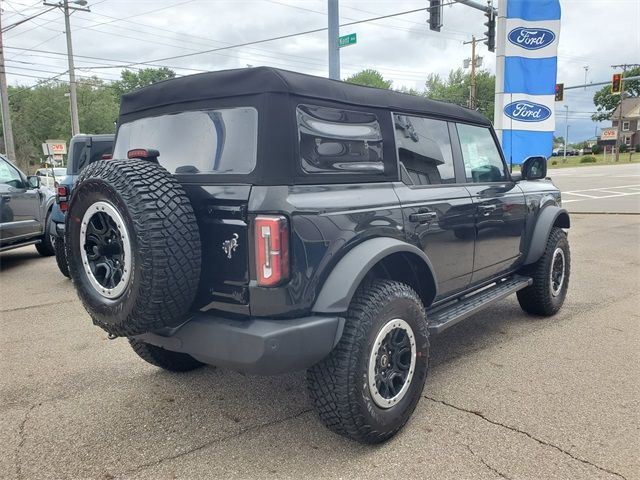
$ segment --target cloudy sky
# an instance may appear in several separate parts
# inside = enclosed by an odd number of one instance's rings
[[[89,0],[90,12],[77,12],[72,15],[73,43],[79,75],[116,80],[123,65],[140,69],[141,63],[170,66],[181,76],[201,71],[263,65],[269,65],[316,75],[327,76],[327,35],[325,31],[239,48],[224,48],[237,44],[326,27],[327,0]],[[462,44],[474,35],[481,37],[485,28],[483,13],[460,4],[444,7],[444,27],[440,33],[429,31],[426,12],[418,12],[392,18],[342,27],[341,34],[357,33],[358,44],[341,49],[342,78],[365,68],[376,68],[397,87],[403,86],[422,89],[428,73],[446,75],[451,69],[458,68],[470,54],[470,46]],[[640,0],[561,0],[562,10],[558,80],[568,86],[584,83],[586,66],[588,82],[608,81],[613,73],[612,64],[640,63]],[[29,85],[65,72],[67,68],[63,15],[55,9],[4,33],[5,56],[9,85]],[[596,88],[566,91],[563,105],[558,104],[557,133],[564,136],[565,103],[569,108],[570,142],[593,137],[597,125],[588,118],[594,109],[592,98]],[[423,8],[429,3],[425,0],[340,0],[341,24],[397,12]],[[48,9],[39,0],[2,0],[2,28]],[[484,68],[495,71],[495,56],[482,45],[479,52],[484,59]],[[166,59],[174,56],[221,48],[217,51],[178,59]]]

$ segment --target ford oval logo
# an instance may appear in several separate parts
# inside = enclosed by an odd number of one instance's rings
[[[523,101],[518,101],[510,103],[504,107],[504,113],[509,117],[515,120],[523,122],[540,122],[548,119],[551,115],[551,110],[544,105],[533,102]]]
[[[513,44],[521,47],[527,50],[535,50],[543,48],[551,44],[555,40],[556,36],[554,32],[548,29],[542,28],[532,28],[518,27],[511,31],[508,36],[508,40]]]

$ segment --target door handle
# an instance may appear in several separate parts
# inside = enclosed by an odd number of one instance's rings
[[[426,210],[418,210],[418,212],[409,214],[409,219],[411,222],[425,224],[423,223],[428,223],[436,219],[437,219],[437,213],[432,211]]]
[[[488,216],[497,209],[497,205],[480,205],[479,204],[478,209],[481,214],[485,216]]]

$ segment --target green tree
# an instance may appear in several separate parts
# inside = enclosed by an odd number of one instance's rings
[[[451,70],[445,80],[437,74],[430,74],[427,78],[424,95],[432,99],[446,101],[460,105],[466,106],[468,103],[471,81],[470,74],[461,69]],[[495,76],[487,71],[481,70],[476,73],[476,103],[478,111],[493,121],[494,107],[495,81]]]
[[[372,69],[365,69],[349,77],[345,80],[346,82],[361,85],[385,89],[391,88],[392,80],[385,80],[381,73],[376,70]]]
[[[611,94],[611,85],[606,85],[595,93],[593,100],[596,109],[596,113],[592,115],[592,120],[597,121],[601,121],[610,120],[614,111],[620,103],[621,94]],[[627,95],[634,97],[640,96],[640,80],[631,80],[624,83],[624,89]],[[627,71],[623,77],[640,76],[640,67],[638,67]]]
[[[162,67],[160,68],[148,68],[142,69],[136,72],[125,69],[121,73],[121,80],[115,81],[112,85],[114,91],[118,97],[133,90],[153,84],[163,80],[175,78],[175,72],[167,67]]]

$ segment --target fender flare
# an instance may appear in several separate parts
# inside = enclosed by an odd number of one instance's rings
[[[402,252],[414,254],[424,262],[424,267],[428,268],[434,280],[434,285],[437,290],[437,281],[433,267],[429,259],[424,252],[415,246],[391,237],[381,237],[367,240],[354,247],[336,264],[324,283],[312,309],[315,313],[339,313],[347,311],[357,288],[368,273],[379,261],[392,254]],[[438,294],[434,291],[434,297]]]
[[[524,262],[524,265],[532,264],[538,260],[543,254],[546,247],[547,240],[551,232],[552,228],[556,225],[562,228],[570,228],[570,218],[567,210],[555,205],[551,205],[544,208],[537,217],[536,225],[531,238],[527,255]]]

